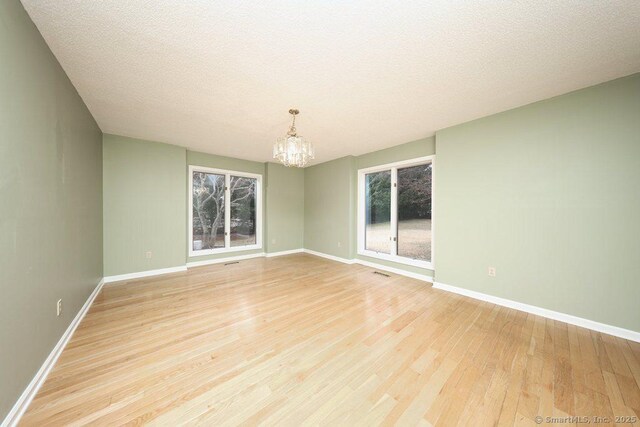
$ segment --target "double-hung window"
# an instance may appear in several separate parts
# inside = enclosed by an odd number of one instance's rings
[[[433,268],[433,240],[432,199],[434,156],[415,159],[358,170],[358,254],[425,268]]]
[[[261,201],[262,179],[261,175],[214,169],[189,165],[189,256],[207,255],[224,252],[258,249],[262,247],[262,229]]]

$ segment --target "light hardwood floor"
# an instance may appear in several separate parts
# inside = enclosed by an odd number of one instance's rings
[[[224,425],[408,425],[534,425],[535,416],[640,416],[640,344],[438,290],[425,283],[397,275],[379,276],[369,267],[342,264],[305,254],[247,260],[237,264],[202,267],[181,273],[106,285],[88,313],[22,420],[22,425],[149,424],[174,426],[179,424]]]

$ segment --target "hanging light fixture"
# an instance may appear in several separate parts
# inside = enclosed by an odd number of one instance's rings
[[[297,135],[295,125],[296,115],[300,114],[298,109],[290,109],[289,112],[293,117],[292,124],[286,136],[278,139],[274,145],[273,150],[273,158],[279,160],[284,166],[304,167],[312,159],[314,159],[314,149],[312,143],[306,140],[304,137]]]

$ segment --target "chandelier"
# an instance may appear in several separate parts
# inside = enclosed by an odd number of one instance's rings
[[[290,108],[289,112],[293,117],[292,124],[286,136],[278,139],[274,145],[273,150],[273,158],[279,160],[284,166],[304,167],[312,159],[314,159],[314,149],[312,143],[306,140],[304,137],[297,135],[295,125],[295,119],[297,114],[299,114],[299,110]]]

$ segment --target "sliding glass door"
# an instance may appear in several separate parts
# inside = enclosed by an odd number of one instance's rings
[[[432,269],[432,199],[433,157],[426,157],[406,162],[400,162],[359,171],[358,247],[359,254]]]
[[[189,256],[195,256],[234,251],[256,249],[261,248],[261,176],[250,174],[212,169],[203,167],[190,166],[189,235]]]

